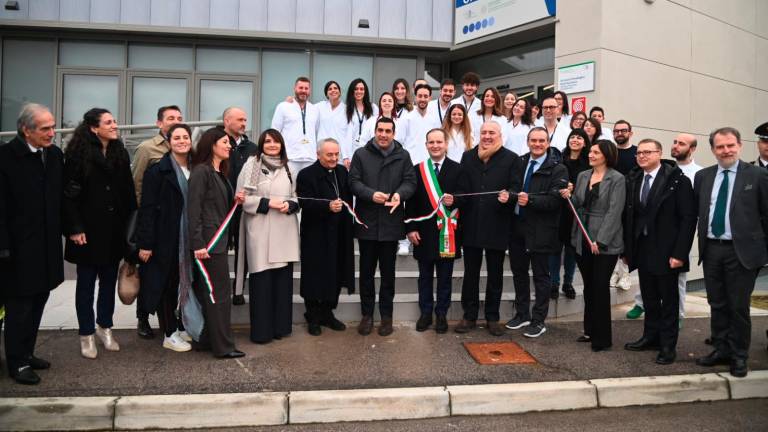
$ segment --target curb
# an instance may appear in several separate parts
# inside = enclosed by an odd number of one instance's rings
[[[154,395],[111,397],[10,398],[0,399],[0,424],[9,429],[23,431],[70,430],[123,430],[232,427],[360,421],[417,419],[465,415],[486,415],[515,414],[536,411],[572,410],[593,408],[667,404],[701,401],[735,400],[749,398],[768,398],[768,370],[751,371],[746,378],[736,378],[724,373],[601,379],[578,381],[407,388],[187,395]]]

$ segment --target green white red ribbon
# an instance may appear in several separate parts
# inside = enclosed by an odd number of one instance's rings
[[[236,209],[240,204],[236,202],[232,207],[211,239],[206,247],[206,251],[210,253],[215,247],[224,235],[224,234],[232,219]],[[212,304],[216,304],[216,299],[214,287],[209,274],[205,266],[201,260],[195,257],[195,262],[203,277],[203,280],[207,288],[209,297]]]
[[[439,236],[438,241],[440,257],[451,258],[456,256],[455,231],[457,227],[458,213],[458,208],[450,212],[443,202],[443,194],[437,178],[437,174],[434,169],[434,165],[428,161],[424,161],[419,164],[419,171],[429,199],[433,209],[429,214],[423,216],[406,219],[405,223],[426,221],[437,215],[437,226],[439,230]]]
[[[570,198],[566,198],[566,202],[567,201],[577,223],[584,237],[589,243],[590,245],[594,244],[594,243],[589,235],[580,218]]]

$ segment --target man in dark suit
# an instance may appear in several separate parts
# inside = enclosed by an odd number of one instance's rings
[[[560,157],[550,150],[550,138],[546,129],[537,127],[530,130],[527,137],[529,152],[518,159],[513,168],[513,182],[512,191],[518,193],[510,205],[514,205],[509,234],[509,259],[514,281],[516,316],[505,325],[510,329],[519,329],[525,326],[524,336],[534,338],[546,332],[545,319],[547,315],[552,286],[548,263],[549,257],[559,251],[559,224],[562,199],[558,191],[568,184],[568,172]],[[531,311],[529,267],[532,269],[536,296],[534,305]]]
[[[711,327],[714,352],[695,361],[702,366],[713,366],[719,364],[730,364],[730,371],[733,376],[742,377],[747,375],[747,360],[751,334],[751,323],[749,311],[750,299],[759,269],[768,262],[768,251],[766,241],[768,234],[768,171],[739,160],[742,147],[739,130],[725,126],[712,132],[709,139],[711,148],[718,164],[701,170],[696,174],[694,191],[698,204],[698,226],[700,261],[703,265],[708,301],[711,308]]]
[[[406,218],[418,218],[429,214],[439,205],[438,213],[425,220],[406,223],[407,237],[414,246],[414,258],[418,261],[419,271],[418,279],[420,316],[416,325],[417,331],[425,331],[432,323],[434,310],[436,317],[435,332],[444,334],[448,328],[446,316],[451,303],[452,279],[454,260],[460,256],[460,237],[458,233],[458,213],[454,212],[454,197],[450,194],[456,191],[460,168],[459,164],[447,158],[448,141],[446,132],[442,129],[437,128],[429,131],[426,135],[426,147],[430,158],[414,166],[417,179],[416,193],[405,203]],[[437,304],[433,298],[433,276],[437,272]]]
[[[671,364],[676,358],[679,310],[678,276],[680,272],[687,272],[689,268],[688,256],[693,240],[696,224],[696,209],[691,182],[674,162],[661,160],[662,145],[654,139],[644,139],[639,142],[637,149],[637,166],[627,176],[627,196],[624,215],[624,233],[625,241],[624,258],[631,270],[638,269],[641,293],[645,310],[644,330],[641,338],[625,345],[625,349],[632,351],[659,350],[655,363],[664,365]]]
[[[63,152],[52,144],[55,124],[54,117],[46,107],[36,104],[28,104],[23,107],[17,122],[18,135],[8,144],[0,147],[0,264],[1,296],[5,301],[6,312],[5,347],[9,375],[20,384],[38,384],[41,378],[33,371],[50,368],[50,362],[34,356],[36,339],[44,308],[51,290],[57,287],[63,280],[61,209],[63,176]]]
[[[757,127],[754,132],[758,138],[757,144],[758,154],[758,158],[752,163],[758,166],[764,168],[768,167],[768,122],[766,122]]]

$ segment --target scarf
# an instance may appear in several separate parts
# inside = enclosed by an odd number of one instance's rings
[[[279,156],[270,156],[262,154],[260,158],[260,162],[269,170],[273,172],[284,167],[285,163],[281,160]]]
[[[496,146],[495,146],[484,151],[480,145],[478,145],[478,155],[479,159],[485,163],[487,163],[490,158],[498,151],[499,151],[502,146],[501,140]]]
[[[180,220],[178,262],[179,268],[178,307],[177,314],[181,313],[182,322],[185,329],[195,341],[199,341],[200,335],[203,329],[204,319],[201,306],[192,292],[192,263],[189,248],[187,207],[188,199],[188,181],[176,159],[171,154],[170,159],[183,197],[183,207]]]

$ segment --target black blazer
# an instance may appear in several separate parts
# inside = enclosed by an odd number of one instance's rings
[[[528,204],[522,208],[522,217],[513,213],[517,203],[517,196],[510,197],[510,201],[512,220],[512,229],[516,235],[522,235],[525,239],[525,247],[527,251],[555,254],[560,248],[559,229],[560,213],[564,199],[559,195],[559,190],[567,187],[568,181],[568,169],[559,161],[559,156],[550,151],[542,166],[532,174],[528,190],[530,194]],[[514,166],[512,192],[519,192],[523,190],[524,180],[530,159],[530,153],[526,153],[517,160]]]
[[[497,194],[488,194],[461,198],[454,204],[460,209],[463,234],[463,244],[468,247],[483,248],[502,251],[508,248],[510,208],[509,202],[505,204],[499,203]],[[510,190],[512,183],[512,171],[514,163],[518,158],[517,154],[503,147],[490,157],[487,163],[483,163],[478,156],[478,146],[465,152],[462,157],[457,192],[462,193],[487,192],[501,190]]]
[[[64,279],[62,247],[62,222],[61,218],[63,181],[63,153],[58,147],[50,146],[45,151],[45,169],[39,159],[22,139],[16,137],[10,143],[0,146],[0,251],[4,257],[0,259],[0,297],[23,297],[47,292],[58,286]]]
[[[439,231],[437,227],[437,215],[427,220],[419,222],[413,222],[406,224],[406,232],[418,231],[421,241],[419,245],[414,246],[414,257],[418,260],[435,260],[439,258]],[[419,163],[414,168],[417,179],[416,193],[406,203],[406,218],[412,218],[429,214],[433,209],[419,169]],[[441,164],[438,176],[438,182],[443,193],[451,194],[456,191],[460,172],[460,165],[446,157]],[[456,258],[460,258],[461,234],[461,214],[459,214],[459,226],[456,231]],[[428,159],[429,164],[433,162]]]
[[[233,204],[233,192],[228,180],[223,174],[216,172],[210,164],[199,164],[192,169],[189,180],[188,201],[188,216],[190,247],[192,251],[206,248],[207,244],[211,240]],[[210,254],[227,254],[228,236],[226,231]]]
[[[624,255],[629,262],[630,271],[638,268],[639,264],[648,264],[644,270],[654,275],[660,275],[689,271],[689,253],[693,240],[696,224],[696,207],[691,182],[674,162],[663,160],[649,193],[647,205],[643,206],[640,202],[640,194],[645,174],[640,167],[633,168],[626,177],[627,185],[626,209],[624,215]],[[653,254],[640,258],[638,246],[645,227],[647,230],[647,244],[653,245]],[[683,268],[671,269],[669,265],[669,258],[675,258],[684,262]]]
[[[768,252],[766,238],[768,234],[768,170],[744,162],[739,160],[732,194],[729,215],[734,247],[737,256],[741,264],[748,269],[756,269],[768,263]],[[696,172],[694,187],[695,197],[698,204],[698,213],[699,263],[704,259],[707,244],[707,238],[709,227],[709,212],[712,189],[717,171],[718,165],[714,165]]]

